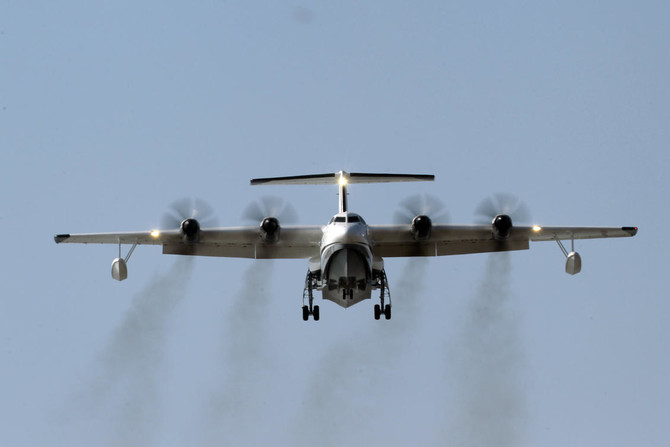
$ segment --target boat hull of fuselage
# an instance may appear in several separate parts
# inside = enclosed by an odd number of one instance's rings
[[[322,265],[326,266],[323,271],[322,292],[323,299],[331,301],[345,308],[349,307],[371,297],[371,278],[372,274],[371,263],[371,255],[367,247],[353,245],[334,247],[330,250],[326,250],[324,254],[328,255],[326,259],[322,259]]]

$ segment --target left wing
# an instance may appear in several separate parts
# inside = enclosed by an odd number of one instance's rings
[[[289,226],[281,228],[281,237],[277,242],[267,243],[260,237],[259,226],[243,226],[222,228],[202,229],[199,234],[199,242],[185,242],[180,230],[111,233],[69,234],[59,234],[54,237],[56,243],[115,244],[162,245],[164,254],[246,258],[259,259],[286,259],[307,258],[319,255],[319,246],[322,235],[322,226]]]
[[[384,257],[429,256],[439,256],[529,249],[530,241],[544,241],[623,237],[631,237],[636,235],[638,227],[553,227],[525,226],[513,227],[508,239],[502,240],[496,240],[493,235],[491,225],[472,225],[468,226],[454,225],[432,225],[430,237],[424,241],[415,240],[408,225],[369,225],[369,231],[370,237],[373,242],[373,254]]]

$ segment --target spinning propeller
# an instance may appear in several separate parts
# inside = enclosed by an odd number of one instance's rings
[[[399,203],[401,210],[394,212],[394,222],[399,224],[411,222],[414,217],[421,215],[433,215],[433,220],[444,222],[449,220],[449,216],[443,203],[435,196],[427,194],[417,194],[406,198]]]
[[[513,221],[528,223],[531,219],[529,210],[525,203],[515,196],[510,194],[498,193],[483,200],[477,207],[475,212],[480,217],[476,220],[482,224],[491,224],[493,228],[493,233],[496,240],[506,240],[510,235],[513,225]]]
[[[429,240],[432,226],[432,219],[443,222],[448,222],[449,217],[442,202],[437,198],[431,195],[425,194],[418,194],[409,197],[400,202],[401,209],[394,213],[394,222],[398,224],[409,224],[411,233],[416,241]],[[433,215],[433,219],[428,215]]]
[[[204,200],[196,198],[183,198],[172,203],[170,207],[170,211],[165,214],[162,221],[162,229],[171,229],[180,228],[184,241],[192,243],[199,241],[201,226],[210,227],[216,226],[218,222],[212,207],[207,204]]]
[[[279,239],[280,229],[280,221],[288,223],[294,223],[298,220],[298,216],[293,206],[283,199],[275,196],[265,196],[256,201],[248,205],[243,214],[244,219],[255,222],[260,222],[260,236],[266,242],[271,243],[275,242]]]
[[[295,223],[298,219],[297,213],[291,204],[279,197],[273,196],[263,196],[257,201],[250,203],[246,208],[243,214],[244,218],[250,221],[259,222],[268,217],[273,217],[287,223]]]

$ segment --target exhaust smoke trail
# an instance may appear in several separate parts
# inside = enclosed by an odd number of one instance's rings
[[[452,422],[448,428],[447,439],[454,441],[453,445],[479,447],[495,445],[501,447],[522,445],[523,438],[523,422],[526,415],[525,399],[522,382],[524,360],[523,345],[519,333],[519,321],[510,287],[511,264],[508,252],[489,254],[484,276],[467,308],[458,340],[457,352],[451,366],[454,370],[457,400]]]
[[[203,431],[204,439],[202,443],[207,446],[234,445],[262,445],[261,441],[255,437],[263,434],[263,430],[258,430],[258,422],[263,418],[259,415],[265,405],[264,400],[269,391],[264,387],[272,385],[272,359],[269,351],[267,330],[272,287],[268,284],[271,279],[274,263],[269,260],[256,260],[246,270],[240,282],[242,288],[235,296],[233,302],[224,319],[225,325],[222,336],[219,376],[223,378],[223,384],[220,389],[211,392],[211,396],[205,406],[203,419],[206,424]]]
[[[100,374],[92,381],[84,398],[87,407],[97,413],[102,413],[104,404],[116,408],[105,425],[111,424],[111,433],[107,436],[101,434],[100,438],[109,438],[109,445],[148,446],[160,425],[160,404],[158,390],[165,352],[165,345],[169,320],[177,305],[183,300],[193,267],[193,259],[189,257],[179,257],[167,273],[155,275],[145,288],[135,296],[121,323],[113,333],[99,361]]]
[[[316,369],[312,374],[300,414],[292,431],[294,437],[292,445],[313,445],[317,439],[318,444],[324,446],[339,446],[348,444],[363,445],[377,445],[383,437],[379,427],[380,419],[373,416],[379,413],[379,408],[372,408],[384,397],[388,384],[393,381],[389,378],[397,364],[404,362],[403,356],[411,344],[408,340],[416,330],[420,313],[423,309],[425,282],[428,261],[424,258],[409,258],[396,285],[392,289],[394,317],[389,321],[374,321],[370,310],[370,321],[362,330],[353,333],[349,331],[335,344],[324,348]],[[373,301],[378,299],[374,294]]]

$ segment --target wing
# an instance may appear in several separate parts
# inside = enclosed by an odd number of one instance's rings
[[[322,226],[289,226],[281,228],[281,239],[275,243],[266,243],[261,239],[258,226],[245,226],[224,228],[202,229],[200,233],[199,242],[187,243],[183,241],[182,235],[179,230],[114,233],[60,234],[54,237],[56,243],[117,244],[161,245],[165,254],[263,259],[292,259],[307,258],[319,255],[319,246],[322,235]]]
[[[417,241],[413,238],[408,225],[370,225],[369,230],[370,237],[373,242],[373,253],[380,257],[433,256],[456,255],[462,254],[520,250],[528,249],[531,241],[544,241],[622,237],[631,237],[637,233],[637,227],[513,227],[509,239],[502,241],[494,239],[491,226],[485,225],[462,226],[456,225],[433,225],[430,238],[425,241]]]

